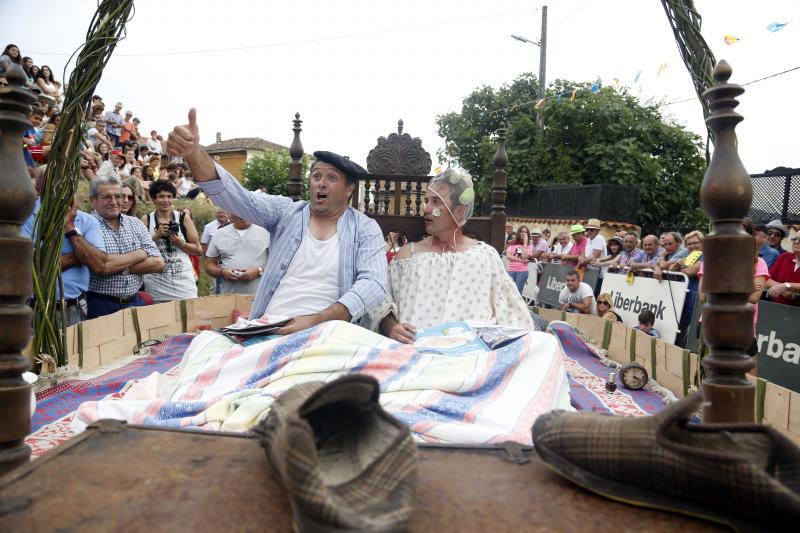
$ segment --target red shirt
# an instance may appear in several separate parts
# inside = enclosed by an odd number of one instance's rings
[[[795,262],[795,255],[791,252],[784,252],[776,259],[770,271],[770,278],[780,283],[800,283],[800,268]],[[776,303],[795,306],[800,306],[800,298],[785,298],[781,295],[772,300]]]

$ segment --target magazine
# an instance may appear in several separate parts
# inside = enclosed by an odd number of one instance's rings
[[[473,326],[474,332],[491,351],[495,350],[502,347],[527,334],[528,330],[497,325],[491,325],[489,326]]]
[[[254,336],[274,334],[280,328],[288,323],[291,319],[291,317],[279,315],[264,316],[258,319],[250,320],[241,317],[233,324],[223,328],[218,328],[213,330],[237,342],[241,341]]]
[[[432,353],[450,355],[459,355],[477,352],[489,352],[502,347],[527,334],[528,330],[491,324],[471,324],[465,321],[445,323],[439,326],[424,329],[417,332],[415,346],[420,353]]]

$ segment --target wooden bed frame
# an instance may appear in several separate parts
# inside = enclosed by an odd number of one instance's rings
[[[6,74],[11,86],[0,88],[0,257],[4,258],[0,272],[0,473],[0,515],[0,530],[93,528],[98,530],[167,528],[212,530],[237,524],[241,529],[289,530],[291,517],[285,494],[272,478],[267,460],[254,439],[244,435],[215,434],[145,428],[104,420],[31,464],[24,440],[30,431],[30,388],[21,377],[31,364],[20,352],[29,342],[31,313],[24,300],[32,293],[31,264],[33,245],[19,230],[33,209],[34,192],[19,149],[19,138],[28,125],[25,114],[34,97],[24,87],[24,75],[17,65]],[[594,497],[549,472],[535,454],[520,449],[420,448],[420,498],[410,529],[420,531],[546,528],[554,530],[584,528],[588,522],[649,529],[694,530],[712,526],[678,516],[634,508]],[[707,121],[714,133],[715,151],[701,190],[702,205],[714,224],[705,242],[705,290],[709,298],[703,312],[706,342],[712,350],[702,363],[708,371],[702,387],[707,400],[704,422],[742,422],[754,419],[754,387],[744,374],[753,364],[745,352],[752,339],[752,310],[746,299],[752,289],[753,239],[741,230],[740,221],[746,215],[752,193],[751,182],[737,155],[734,128],[741,118],[734,110],[743,88],[728,83],[731,68],[723,61],[713,71],[717,83],[706,94],[713,112]],[[380,159],[364,179],[364,193],[376,179],[394,196],[394,213],[370,213],[385,231],[400,229],[414,237],[422,224],[417,214],[399,213],[401,190],[419,189],[428,176],[407,174],[400,165],[387,172],[373,172]],[[474,220],[469,229],[502,250],[505,220],[506,173],[505,128],[499,127],[490,218]],[[301,174],[300,117],[295,115],[289,195],[299,199]],[[408,143],[400,129],[396,142]]]

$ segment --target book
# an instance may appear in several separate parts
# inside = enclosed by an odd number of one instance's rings
[[[287,324],[291,319],[291,317],[278,315],[269,316],[265,315],[258,319],[250,320],[240,317],[234,324],[213,330],[237,342],[241,342],[246,339],[254,336],[275,334],[279,328]]]

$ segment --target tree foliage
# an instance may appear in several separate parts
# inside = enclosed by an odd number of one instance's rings
[[[453,112],[437,117],[440,136],[445,139],[445,146],[438,156],[443,159],[454,159],[477,178],[476,191],[483,201],[490,197],[497,129],[502,121],[507,126],[508,186],[510,191],[522,193],[536,186],[560,183],[595,184],[604,183],[640,187],[640,206],[637,223],[646,228],[673,227],[677,228],[704,227],[706,219],[699,207],[699,189],[705,169],[702,141],[699,136],[664,118],[656,104],[644,104],[624,89],[603,87],[593,93],[591,83],[578,83],[562,80],[553,82],[547,92],[548,99],[543,111],[533,111],[533,103],[537,100],[538,82],[533,74],[525,74],[496,90],[487,86],[478,88],[464,100],[461,113]],[[541,131],[536,124],[536,112],[544,112],[545,128]]]
[[[292,160],[287,150],[279,151],[268,150],[248,160],[243,169],[244,187],[254,191],[264,187],[268,194],[288,196],[289,166]],[[308,155],[302,155],[302,189],[301,198],[308,198],[308,185],[307,174],[310,165]]]

